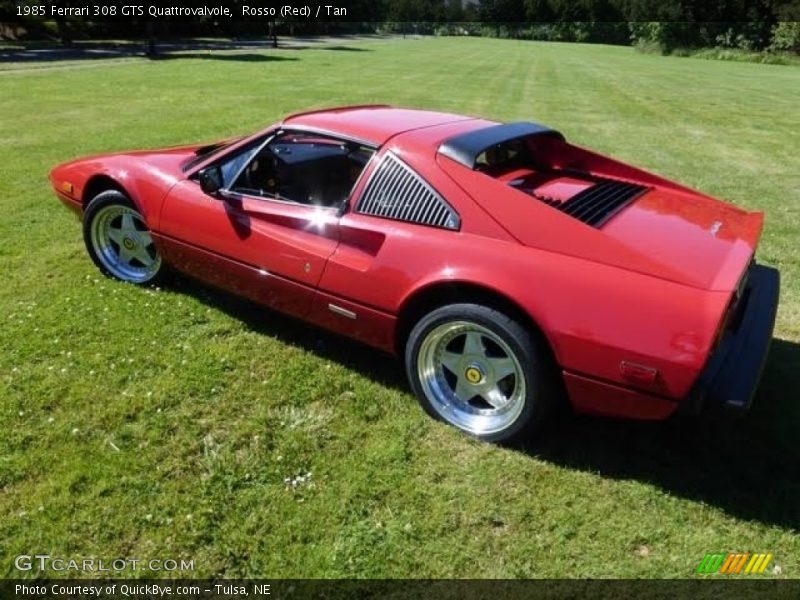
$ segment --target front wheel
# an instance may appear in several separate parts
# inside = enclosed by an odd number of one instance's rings
[[[492,442],[511,442],[530,437],[549,411],[554,401],[554,375],[541,342],[521,324],[503,313],[485,306],[473,304],[454,304],[437,309],[422,318],[412,330],[406,347],[405,360],[408,379],[426,412],[473,436]]]
[[[84,239],[88,253],[96,265],[106,275],[124,281],[140,285],[157,283],[164,275],[164,266],[142,215],[125,195],[115,189],[101,193],[91,200],[84,213],[83,227]]]

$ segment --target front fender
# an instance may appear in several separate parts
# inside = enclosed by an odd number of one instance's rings
[[[56,193],[66,195],[73,201],[84,207],[90,201],[97,191],[103,190],[105,186],[115,186],[124,191],[144,217],[150,228],[155,231],[159,230],[159,219],[163,201],[168,191],[180,180],[178,176],[136,158],[124,156],[110,156],[83,159],[58,165],[50,173],[49,178]]]

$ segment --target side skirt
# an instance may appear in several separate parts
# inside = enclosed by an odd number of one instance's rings
[[[564,370],[563,375],[565,384],[570,401],[575,411],[579,413],[631,419],[650,420],[662,420],[667,418],[675,412],[680,403],[672,400],[589,378]]]
[[[394,355],[395,316],[313,288],[266,271],[153,232],[154,242],[167,263],[177,270],[202,281],[276,310],[309,322],[320,327],[353,339]]]

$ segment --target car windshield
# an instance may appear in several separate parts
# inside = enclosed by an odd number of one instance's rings
[[[203,146],[195,150],[195,156],[187,161],[182,168],[184,172],[188,171],[201,162],[211,157],[228,148],[242,139],[242,137],[237,137],[237,138],[226,140],[213,144]]]

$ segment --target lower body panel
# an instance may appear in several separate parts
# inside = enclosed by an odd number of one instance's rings
[[[579,413],[640,420],[663,420],[673,414],[679,405],[678,401],[668,399],[568,372],[564,372],[563,377],[572,407]]]
[[[175,269],[206,283],[226,290],[281,312],[307,321],[323,328],[356,340],[390,353],[395,351],[393,343],[396,318],[392,315],[319,291],[312,287],[171,238],[153,233],[153,239],[166,262]]]

